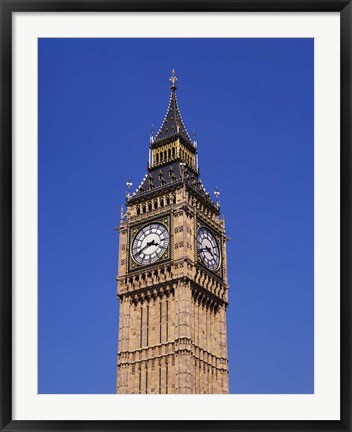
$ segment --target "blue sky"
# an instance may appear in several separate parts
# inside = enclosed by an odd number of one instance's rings
[[[197,131],[201,177],[207,190],[220,189],[221,211],[225,216],[227,231],[232,240],[228,242],[229,305],[227,318],[231,393],[314,393],[313,284],[313,182],[314,144],[313,65],[314,39],[39,39],[39,329],[39,393],[115,393],[118,314],[116,286],[118,235],[114,229],[119,223],[120,208],[124,200],[127,177],[137,186],[145,174],[151,125],[159,128],[168,104],[170,71],[175,68],[178,79],[178,99],[182,115],[189,132]]]

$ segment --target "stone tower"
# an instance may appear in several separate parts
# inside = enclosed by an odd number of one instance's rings
[[[228,287],[226,257],[226,237],[224,219],[220,218],[219,203],[211,200],[200,179],[197,157],[197,142],[189,136],[181,117],[176,96],[176,77],[173,70],[171,78],[171,93],[166,114],[158,133],[150,139],[149,161],[146,175],[133,195],[127,194],[127,211],[125,215],[122,209],[119,229],[118,296],[120,304],[117,370],[117,393],[128,394],[211,394],[228,393],[228,367],[226,313],[228,302]]]

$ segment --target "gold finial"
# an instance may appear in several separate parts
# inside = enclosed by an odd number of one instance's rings
[[[130,197],[130,191],[132,184],[130,177],[126,183],[127,189],[126,196],[128,200]]]
[[[173,91],[176,90],[176,85],[177,77],[176,77],[174,69],[172,69],[172,73],[170,78],[169,79],[170,83],[171,81],[171,88]]]
[[[214,196],[215,195],[217,202],[219,199],[220,192],[217,187],[216,188],[214,192]]]
[[[220,192],[216,186],[215,192],[214,190],[214,194],[216,198],[216,206],[219,210],[220,208],[220,203],[219,198]]]

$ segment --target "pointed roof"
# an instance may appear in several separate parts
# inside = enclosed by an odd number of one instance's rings
[[[160,142],[167,141],[173,138],[180,138],[186,145],[191,146],[191,150],[195,150],[194,145],[187,131],[181,116],[177,100],[176,93],[176,84],[177,78],[176,78],[174,70],[172,70],[172,74],[170,78],[171,84],[171,92],[168,106],[167,111],[162,124],[155,138],[152,143],[151,147],[156,147]]]
[[[149,171],[144,177],[134,193],[128,198],[128,202],[132,203],[137,201],[141,198],[145,199],[159,194],[161,190],[172,190],[185,183],[192,191],[218,214],[219,210],[217,203],[212,200],[209,193],[205,188],[198,174],[190,170],[189,168],[182,166],[182,162],[178,161],[174,161],[164,166],[157,167]]]

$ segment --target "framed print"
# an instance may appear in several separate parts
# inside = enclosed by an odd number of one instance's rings
[[[2,241],[1,424],[3,430],[71,429],[144,430],[247,430],[350,430],[349,344],[350,228],[350,2],[221,2],[200,4],[196,2],[29,2],[2,1]]]

